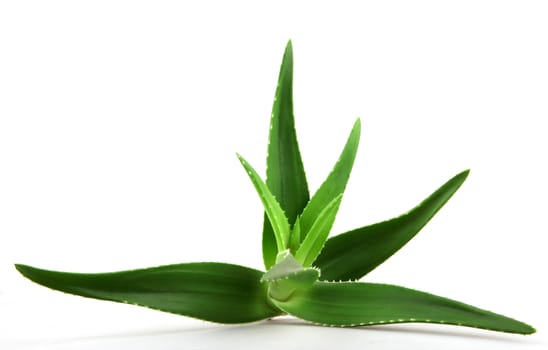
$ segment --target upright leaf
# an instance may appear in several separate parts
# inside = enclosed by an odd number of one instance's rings
[[[261,199],[267,216],[272,226],[277,246],[277,250],[280,251],[286,249],[289,240],[290,228],[287,217],[274,195],[270,192],[268,188],[254,169],[245,159],[238,154],[238,157],[242,165],[248,174]]]
[[[358,118],[354,125],[343,150],[336,164],[327,178],[314,195],[305,208],[300,218],[301,228],[301,239],[303,242],[306,237],[317,217],[326,206],[336,197],[344,192],[348,180],[351,172],[359,143],[361,125]]]
[[[291,231],[290,235],[289,244],[289,248],[293,254],[294,254],[299,247],[301,243],[301,239],[300,232],[301,232],[300,219],[298,215]]]
[[[524,334],[535,333],[534,328],[516,320],[449,299],[418,291],[398,286],[367,283],[345,282],[341,283],[318,282],[309,288],[295,290],[289,299],[280,301],[274,300],[275,304],[281,309],[290,314],[308,321],[325,325],[340,326],[352,326],[412,322],[438,323],[472,327],[505,332]]]
[[[19,272],[31,280],[44,286],[64,292],[91,298],[127,303],[167,312],[219,323],[240,323],[256,321],[273,317],[280,314],[267,299],[267,287],[259,282],[262,272],[237,265],[218,263],[188,263],[135,270],[108,273],[88,274],[50,271],[23,265],[15,265]]]
[[[415,236],[459,188],[468,176],[469,171],[467,170],[458,174],[443,185],[417,206],[405,214],[387,221],[356,229],[352,231],[329,238],[314,264],[322,270],[322,280],[348,280],[359,279],[371,271],[387,259]]]
[[[329,233],[335,220],[336,215],[342,199],[342,194],[339,194],[319,213],[311,227],[306,237],[297,250],[295,257],[303,266],[311,266],[314,261],[321,251],[325,243]]]
[[[266,183],[268,187],[280,203],[291,225],[295,222],[297,215],[301,213],[309,199],[308,187],[298,145],[294,123],[293,108],[293,54],[291,40],[286,46],[280,70],[272,111],[267,158]],[[276,246],[272,227],[267,215],[265,215],[263,230],[263,256],[265,267],[270,268],[274,263],[278,250]]]

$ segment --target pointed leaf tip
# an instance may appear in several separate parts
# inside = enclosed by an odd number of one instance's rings
[[[293,103],[293,55],[291,39],[286,46],[280,67],[274,101],[272,109],[267,157],[266,184],[279,203],[288,219],[289,224],[293,225],[297,217],[309,201],[309,195],[306,177],[299,149],[294,122]],[[263,229],[263,258],[266,270],[273,266],[278,251],[271,223],[265,214]]]
[[[289,40],[287,41],[285,50],[288,51],[286,50],[291,50],[292,52],[292,41],[291,39],[287,39]]]
[[[354,162],[359,144],[361,129],[361,123],[358,117],[354,124],[343,149],[335,165],[325,181],[322,184],[308,203],[301,214],[301,241],[305,240],[314,222],[323,209],[336,197],[340,194],[344,193]]]
[[[510,333],[527,334],[534,333],[534,328],[522,322],[460,302],[431,294],[393,285],[349,282],[336,283],[326,282],[318,282],[306,289],[296,289],[287,300],[272,300],[276,305],[288,313],[299,318],[312,322],[341,327],[381,324],[417,322],[447,324],[471,327]]]
[[[220,323],[237,323],[252,322],[277,316],[281,313],[273,308],[267,296],[267,286],[259,282],[262,272],[238,265],[218,263],[186,263],[126,271],[93,274],[65,272],[46,270],[16,263],[15,268],[24,276],[34,282],[49,288],[63,292],[90,298],[127,303],[162,311]]]
[[[454,176],[413,209],[396,218],[360,228],[335,236],[327,240],[324,248],[314,264],[322,270],[322,279],[329,280],[346,280],[359,279],[374,269],[402,247],[420,231],[462,185],[468,176],[469,170],[465,170]]]

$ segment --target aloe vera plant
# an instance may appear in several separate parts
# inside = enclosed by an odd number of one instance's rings
[[[536,331],[531,326],[513,319],[450,299],[394,285],[356,282],[382,263],[415,236],[460,187],[468,175],[468,170],[461,172],[445,183],[417,206],[401,216],[328,238],[340,204],[354,162],[360,137],[360,120],[356,121],[334,168],[315,194],[310,198],[294,126],[292,94],[293,70],[292,44],[288,41],[283,58],[272,112],[267,161],[267,174],[265,182],[242,156],[237,156],[258,193],[265,210],[262,243],[265,272],[237,265],[209,262],[187,263],[117,272],[90,274],[51,271],[24,265],[15,265],[19,272],[32,281],[53,289],[86,297],[128,303],[218,323],[243,323],[263,320],[286,314],[317,324],[333,326],[353,326],[411,322],[420,322],[458,325],[527,335]]]

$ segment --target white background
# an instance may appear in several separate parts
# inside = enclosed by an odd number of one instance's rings
[[[547,347],[546,257],[548,170],[546,163],[548,100],[548,5],[543,1],[449,1],[289,2],[135,1],[0,1],[0,347],[50,349],[195,349],[235,347],[339,348],[506,349]],[[526,337],[451,327],[416,325],[344,330],[305,326],[292,320],[249,326],[226,327],[124,305],[68,296],[34,285],[17,274],[12,263],[23,263],[51,269],[86,272],[109,271],[189,261],[226,261],[261,269],[261,204],[234,153],[241,152],[263,175],[270,110],[283,49],[291,37],[295,55],[295,111],[299,140],[311,190],[316,189],[332,167],[357,116],[362,119],[362,142],[333,234],[399,215],[415,205],[456,173],[471,167],[471,175],[456,195],[410,244],[365,279],[407,286],[454,298],[528,322],[538,329],[538,334]]]

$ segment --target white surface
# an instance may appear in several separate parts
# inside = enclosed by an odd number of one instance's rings
[[[282,345],[288,348],[449,349],[508,349],[546,347],[545,237],[548,188],[546,121],[548,113],[548,7],[543,1],[436,1],[344,3],[274,1],[268,4],[233,1],[187,5],[179,1],[141,2],[3,1],[0,10],[0,348],[77,349],[194,349],[242,347],[266,349]],[[471,167],[470,178],[441,212],[408,246],[370,275],[366,280],[399,284],[457,299],[531,323],[540,331],[529,338],[452,327],[396,326],[349,330],[303,326],[290,320],[249,326],[223,327],[128,306],[62,295],[29,283],[12,270],[15,262],[68,271],[108,271],[180,262],[214,260],[261,268],[260,242],[261,206],[233,152],[238,151],[263,173],[270,109],[283,48],[292,37],[295,51],[295,114],[302,154],[312,191],[317,188],[333,164],[357,115],[362,118],[362,141],[350,183],[333,232],[337,233],[397,215],[409,209],[457,172]]]

